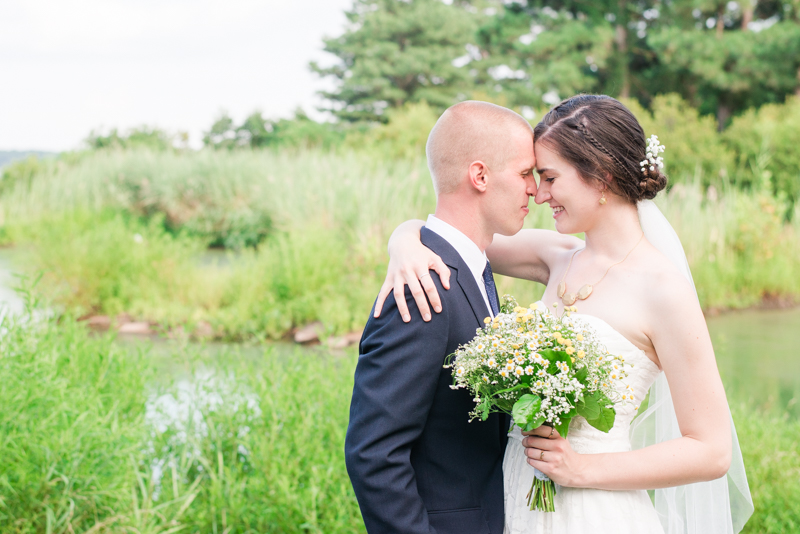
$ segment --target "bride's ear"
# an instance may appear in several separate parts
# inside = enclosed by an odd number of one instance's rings
[[[478,160],[471,163],[469,167],[469,179],[471,187],[472,187],[480,192],[485,192],[486,190],[488,168],[483,161]]]

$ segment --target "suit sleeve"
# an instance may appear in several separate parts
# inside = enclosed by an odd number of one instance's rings
[[[413,320],[409,323],[403,322],[392,294],[387,300],[380,318],[371,317],[366,326],[360,346],[360,354],[356,370],[345,449],[346,465],[369,533],[429,534],[434,532],[428,521],[427,511],[418,492],[415,472],[410,461],[411,450],[424,429],[446,356],[449,322],[447,317],[448,306],[445,301],[442,313],[434,313],[430,322],[422,321],[410,292],[407,287],[405,297]],[[435,272],[430,272],[440,296],[446,294]]]

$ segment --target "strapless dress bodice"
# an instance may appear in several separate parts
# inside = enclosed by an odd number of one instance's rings
[[[662,534],[663,530],[647,493],[643,490],[613,491],[558,486],[555,502],[556,511],[551,513],[536,512],[528,509],[526,497],[533,479],[533,468],[527,464],[521,442],[523,437],[519,428],[515,426],[509,433],[509,441],[504,461],[506,534],[604,534]],[[631,450],[630,433],[631,424],[650,387],[661,372],[657,366],[645,353],[603,320],[593,316],[573,313],[572,318],[578,324],[583,323],[594,331],[599,342],[605,346],[611,354],[621,356],[627,376],[615,385],[620,395],[633,395],[633,400],[615,404],[615,422],[608,434],[595,429],[581,416],[572,419],[567,439],[574,451],[583,454],[626,452]]]

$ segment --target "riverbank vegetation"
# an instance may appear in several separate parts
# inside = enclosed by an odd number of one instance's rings
[[[386,268],[385,245],[394,226],[407,218],[424,218],[436,205],[422,151],[426,130],[436,118],[424,105],[393,114],[394,120],[372,131],[360,150],[348,145],[334,150],[307,148],[184,151],[143,148],[114,148],[67,155],[57,160],[20,162],[6,171],[5,187],[0,192],[0,238],[13,248],[18,268],[45,273],[42,287],[56,303],[78,316],[126,314],[158,324],[163,331],[181,326],[190,331],[202,322],[210,325],[214,336],[226,340],[281,338],[294,329],[319,320],[328,336],[362,328]],[[696,280],[702,305],[710,311],[800,300],[800,208],[792,202],[794,184],[800,181],[800,170],[794,176],[788,146],[776,145],[774,127],[790,131],[789,123],[745,117],[745,127],[736,121],[723,139],[712,124],[673,96],[659,101],[653,112],[634,107],[648,132],[658,132],[667,146],[671,188],[656,199],[682,239]],[[538,298],[542,288],[530,283],[501,279],[499,288],[524,300]],[[734,141],[752,125],[760,125],[762,151],[734,150]],[[532,208],[527,227],[553,228],[548,208]],[[778,111],[764,108],[765,115],[797,116],[800,125],[800,100],[792,100]]]
[[[354,351],[332,354],[306,349],[262,349],[255,358],[232,347],[210,358],[191,346],[175,345],[165,353],[114,342],[112,336],[93,337],[71,317],[36,314],[3,320],[0,341],[0,404],[0,436],[0,531],[12,534],[87,532],[100,533],[132,532],[151,533],[186,532],[344,533],[365,532],[344,465],[343,446],[355,359]],[[731,399],[756,510],[744,533],[784,533],[800,529],[800,511],[795,504],[800,497],[800,422],[777,413],[764,412],[741,399]]]

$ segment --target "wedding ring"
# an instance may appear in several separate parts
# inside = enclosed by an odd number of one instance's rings
[[[548,438],[552,438],[555,432],[555,431],[554,427],[551,427],[551,431],[548,437]]]
[[[426,273],[420,276],[419,277],[420,280],[426,276],[430,276],[430,275],[427,271]]]
[[[539,461],[543,461],[543,458],[545,451],[541,451],[541,452],[540,456]]]

